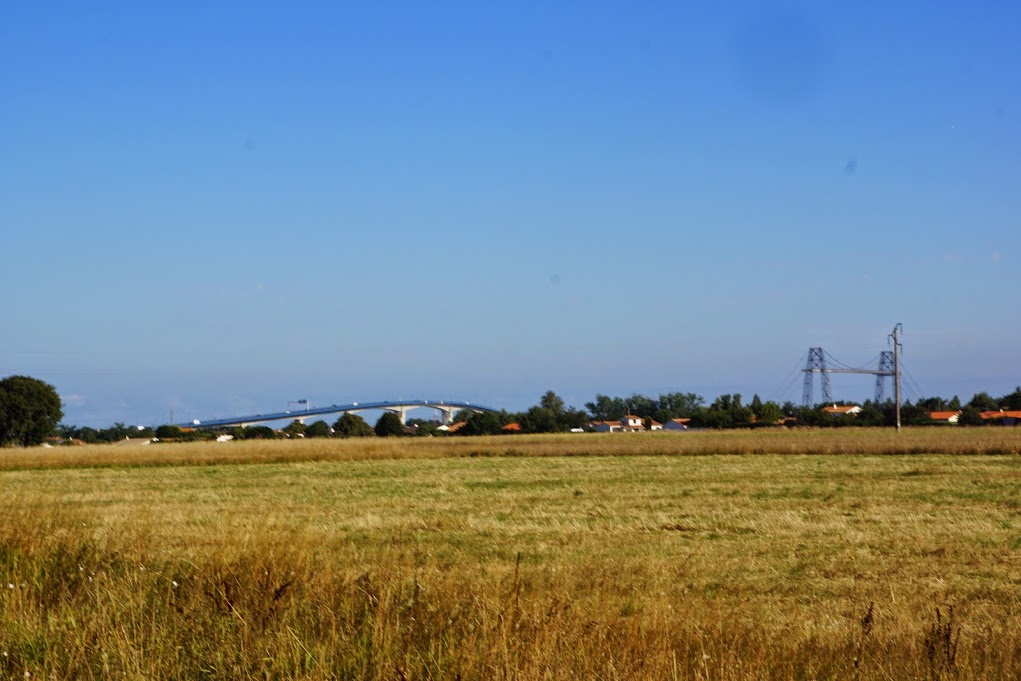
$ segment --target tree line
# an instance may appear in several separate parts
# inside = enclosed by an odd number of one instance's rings
[[[757,394],[746,404],[740,394],[721,394],[710,403],[694,392],[672,392],[653,397],[636,393],[626,397],[598,394],[581,409],[567,405],[552,389],[541,396],[539,403],[523,411],[476,412],[469,410],[459,411],[453,420],[464,423],[455,432],[459,435],[487,435],[503,433],[508,425],[515,424],[514,432],[535,433],[565,432],[589,428],[591,421],[616,421],[628,415],[662,423],[675,419],[685,419],[688,427],[710,429],[771,427],[779,424],[830,427],[891,426],[895,423],[895,407],[892,400],[881,402],[865,401],[856,417],[833,415],[823,410],[824,405],[805,407],[789,402],[762,401]],[[208,440],[219,436],[214,430],[184,429],[177,426],[133,427],[120,423],[101,429],[62,424],[62,403],[54,386],[29,376],[11,376],[0,380],[0,447],[13,445],[28,446],[43,444],[50,437],[94,443],[113,442],[131,438],[170,440]],[[332,425],[320,419],[307,425],[296,420],[278,432],[266,426],[237,427],[229,432],[236,439],[291,437],[319,438],[382,437],[413,435],[425,436],[446,434],[439,422],[423,419],[410,419],[405,427],[396,413],[386,411],[372,426],[356,413],[343,413]],[[934,425],[930,411],[960,411],[960,425],[985,425],[982,412],[1021,411],[1021,386],[997,399],[985,391],[976,394],[965,404],[958,398],[927,397],[901,404],[901,420],[904,425]]]

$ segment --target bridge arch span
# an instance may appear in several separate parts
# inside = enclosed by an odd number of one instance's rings
[[[304,410],[296,410],[227,418],[204,420],[195,420],[190,422],[173,424],[184,428],[220,428],[236,426],[245,426],[280,421],[304,421],[313,417],[346,413],[354,413],[366,411],[388,411],[396,413],[400,416],[402,424],[406,421],[407,412],[413,409],[426,408],[432,409],[442,414],[444,423],[450,423],[457,412],[463,410],[479,412],[495,412],[500,411],[494,408],[465,401],[437,400],[399,400],[362,403],[356,402],[344,405],[332,405],[325,407],[315,407]]]

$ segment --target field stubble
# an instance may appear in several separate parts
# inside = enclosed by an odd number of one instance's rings
[[[485,438],[399,441],[241,443],[0,451],[0,588],[0,677],[93,678],[688,678],[1016,678],[1021,675],[1021,472],[1017,431],[927,431],[890,434],[881,431]]]

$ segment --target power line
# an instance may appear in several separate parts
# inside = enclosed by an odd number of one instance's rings
[[[869,366],[874,365],[878,359],[880,355],[875,355],[866,362],[866,363],[859,367],[848,365],[838,360],[831,354],[827,351],[824,351],[826,355],[831,362],[840,366],[841,368],[851,370],[862,370],[867,371]]]
[[[897,351],[898,345],[894,351],[883,351],[872,357],[865,366],[855,367],[842,362],[820,347],[810,348],[804,370],[803,405],[810,408],[813,404],[813,375],[819,373],[824,402],[832,402],[832,397],[830,388],[829,373],[843,373],[872,375],[876,377],[875,398],[877,403],[883,400],[885,381],[887,377],[893,378],[895,394],[899,394]],[[893,335],[894,343],[898,342],[898,333],[900,329],[899,324]],[[868,368],[875,365],[876,369]],[[831,365],[827,366],[827,359]]]
[[[801,372],[800,367],[805,363],[805,355],[802,355],[788,373],[786,378],[778,389],[774,389],[772,397],[779,403],[786,401],[784,398],[788,396],[796,384]]]

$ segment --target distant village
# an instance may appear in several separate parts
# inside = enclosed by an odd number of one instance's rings
[[[250,424],[223,427],[196,423],[194,427],[163,424],[157,427],[125,426],[122,422],[105,429],[59,424],[47,442],[51,444],[86,444],[102,442],[270,439],[275,438],[339,438],[385,436],[450,436],[543,433],[611,433],[680,432],[699,430],[817,427],[825,428],[894,426],[896,415],[894,402],[834,403],[809,407],[760,400],[756,394],[746,405],[739,394],[721,395],[708,404],[696,393],[667,393],[654,398],[638,394],[625,397],[598,395],[582,409],[570,407],[552,390],[541,396],[538,404],[521,413],[469,406],[450,412],[446,419],[406,419],[394,411],[394,403],[379,403],[383,412],[373,426],[352,410],[343,412],[333,423],[311,417],[295,419],[291,411],[280,415],[279,420],[294,419],[281,428]],[[963,405],[958,399],[924,398],[904,403],[899,411],[904,425],[938,427],[1015,426],[1021,423],[1021,387],[998,399],[981,392]]]

